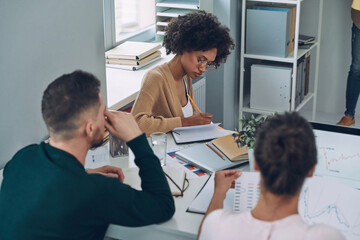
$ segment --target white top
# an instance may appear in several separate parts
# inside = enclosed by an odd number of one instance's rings
[[[185,118],[187,117],[191,117],[193,114],[193,109],[189,98],[188,97],[188,90],[187,85],[184,77],[185,90],[186,92],[187,104],[183,107],[182,108],[183,113]]]
[[[289,216],[280,220],[269,222],[259,220],[254,218],[250,212],[238,213],[231,212],[227,210],[221,209],[210,213],[204,221],[200,238],[208,240],[215,239],[239,239],[244,240],[248,239],[267,240],[297,240],[312,239],[320,240],[322,239],[331,240],[346,239],[338,231],[328,226],[322,224],[308,225],[304,222],[298,214]]]

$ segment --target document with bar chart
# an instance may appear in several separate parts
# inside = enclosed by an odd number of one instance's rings
[[[260,193],[260,177],[259,172],[242,172],[241,176],[236,180],[235,186],[234,205],[233,210],[236,212],[242,212],[249,211],[255,207],[259,197]]]

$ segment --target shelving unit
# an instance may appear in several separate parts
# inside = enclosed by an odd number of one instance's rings
[[[290,95],[290,104],[289,111],[298,111],[304,107],[308,103],[312,100],[313,104],[312,109],[312,119],[315,121],[318,80],[319,57],[320,51],[321,29],[322,10],[323,6],[323,0],[318,0],[319,8],[318,19],[314,19],[314,22],[318,25],[317,29],[316,42],[307,49],[299,49],[298,46],[299,30],[301,10],[301,3],[304,1],[314,1],[312,0],[243,0],[242,3],[241,41],[240,52],[240,67],[239,112],[239,119],[243,118],[244,115],[249,114],[270,114],[275,112],[268,109],[256,109],[250,107],[250,93],[251,83],[250,79],[251,75],[250,70],[250,65],[258,63],[263,63],[268,61],[273,64],[275,62],[282,64],[287,63],[292,65],[292,69]],[[272,56],[251,54],[245,53],[246,25],[246,21],[247,9],[254,5],[259,3],[270,4],[276,4],[272,7],[276,8],[278,4],[285,4],[291,7],[296,6],[295,32],[294,43],[294,51],[286,57],[278,57]],[[305,55],[316,50],[316,58],[311,58],[312,61],[315,61],[315,69],[310,68],[310,71],[314,71],[314,78],[310,80],[309,84],[313,84],[313,92],[309,92],[304,97],[301,102],[295,105],[295,101],[297,81],[297,64],[299,59]],[[242,127],[240,122],[239,129],[243,128]]]
[[[208,12],[212,12],[213,0],[156,0],[156,36],[157,40],[161,40],[165,34],[164,29],[169,23],[172,19],[177,17],[180,15],[184,15],[188,13],[200,10],[204,10]]]

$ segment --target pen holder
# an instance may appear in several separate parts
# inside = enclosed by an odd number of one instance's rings
[[[110,155],[113,157],[123,156],[127,156],[129,152],[128,150],[128,146],[127,146],[125,141],[116,137],[111,134],[109,134],[109,139],[110,149],[109,147]]]

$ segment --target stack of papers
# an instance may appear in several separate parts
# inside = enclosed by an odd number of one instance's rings
[[[161,57],[161,52],[158,50],[161,48],[161,44],[159,43],[135,42],[133,41],[127,41],[114,48],[109,50],[105,53],[106,59],[106,64],[111,67],[116,67],[129,70],[136,70],[151,63],[160,59]]]
[[[185,143],[203,141],[209,140],[227,135],[229,133],[224,133],[224,132],[217,128],[220,123],[214,123],[216,124],[196,125],[197,126],[182,127],[176,128],[172,130],[172,134],[174,139],[177,144],[181,143]]]

